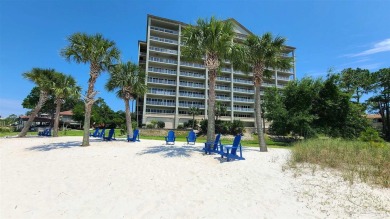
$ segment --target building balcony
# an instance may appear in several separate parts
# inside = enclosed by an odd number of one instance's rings
[[[169,85],[174,85],[175,87],[176,83],[175,81],[169,81],[165,79],[154,79],[148,78],[147,82],[150,83],[160,84]]]
[[[196,107],[200,109],[204,109],[205,107],[205,105],[201,104],[186,103],[179,103],[179,107],[185,107],[187,108],[192,107]]]
[[[240,98],[234,98],[232,99],[236,102],[243,102],[250,103],[254,103],[254,99]]]
[[[291,79],[288,77],[278,76],[277,79],[279,80],[283,80],[288,81]]]
[[[163,106],[175,107],[177,105],[173,102],[169,102],[157,101],[146,101],[146,104],[150,105],[154,105]]]
[[[230,87],[225,86],[221,86],[217,85],[215,87],[216,90],[221,91],[231,91]]]
[[[148,90],[148,93],[151,94],[166,95],[171,96],[175,96],[176,94],[176,92],[174,91],[164,91],[152,90]]]
[[[231,99],[231,98],[226,96],[222,96],[216,95],[216,99],[219,100],[226,101],[230,101]]]
[[[253,82],[251,80],[237,79],[233,79],[234,84],[235,83],[239,83],[244,84],[253,85]]]
[[[190,93],[185,93],[181,92],[179,93],[180,97],[187,97],[196,98],[200,98],[204,99],[205,97],[205,95],[204,94]]]
[[[276,85],[273,83],[268,83],[264,82],[260,85],[266,87],[273,87]]]
[[[205,66],[201,64],[188,62],[184,61],[182,61],[181,60],[180,65],[185,66],[197,68],[201,68],[204,69],[205,67]]]
[[[231,73],[232,72],[231,68],[226,68],[222,67],[221,70],[222,72],[226,72]]]
[[[247,112],[254,112],[254,108],[247,108],[237,107],[232,108],[235,110],[233,111]]]
[[[177,55],[178,53],[178,51],[177,50],[173,50],[157,47],[151,46],[148,48],[152,51],[155,51],[163,53],[172,54],[173,54]]]
[[[168,69],[167,69],[152,67],[147,68],[149,69],[149,72],[161,73],[163,74],[176,75],[177,73],[177,71],[176,70]]]
[[[231,78],[225,77],[217,77],[217,80],[222,81],[231,82]]]
[[[167,59],[163,58],[159,58],[151,56],[149,57],[149,61],[163,63],[171,64],[176,65],[178,63],[177,60]]]
[[[179,33],[179,32],[174,30],[158,27],[154,26],[150,26],[150,29],[156,31],[160,32],[167,33],[175,35],[178,35]]]
[[[200,78],[204,79],[206,77],[204,76],[206,75],[193,72],[185,71],[180,71],[180,76],[185,76],[189,77]]]
[[[178,85],[182,86],[196,88],[201,88],[201,89],[205,88],[205,85],[203,84],[199,84],[191,82],[186,82],[180,81],[180,84]]]
[[[235,92],[246,93],[253,94],[254,92],[254,90],[252,89],[236,88],[233,88],[234,93]]]
[[[173,40],[165,38],[158,37],[154,36],[150,36],[150,40],[158,42],[166,43],[176,45],[178,45],[178,41],[177,40]]]

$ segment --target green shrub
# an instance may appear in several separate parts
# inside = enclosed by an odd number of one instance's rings
[[[233,122],[231,124],[230,134],[235,135],[242,134],[244,131],[244,126],[242,121],[238,120],[233,120]]]
[[[370,127],[365,130],[365,131],[360,134],[359,140],[363,141],[364,142],[368,142],[371,146],[384,147],[385,145],[385,143],[383,139],[379,136],[379,132],[375,129],[371,127]]]
[[[193,128],[192,125],[193,127],[193,123],[194,121],[194,129],[198,128],[198,122],[197,120],[193,120],[192,119],[188,120],[189,121],[183,123],[184,128]]]
[[[158,121],[157,123],[157,127],[161,129],[165,127],[165,122],[161,121]]]
[[[177,129],[184,129],[184,128],[183,124],[179,124],[177,127]]]
[[[154,125],[152,124],[148,124],[147,123],[146,128],[151,129],[155,128],[154,127]]]
[[[0,127],[0,132],[12,132],[13,130],[9,127]]]

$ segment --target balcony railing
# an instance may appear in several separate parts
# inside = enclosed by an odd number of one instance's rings
[[[146,109],[146,114],[173,114],[176,112],[173,110],[158,110],[150,109]]]
[[[178,35],[179,32],[177,31],[164,28],[154,26],[150,26],[150,29],[153,30],[161,32],[173,34]]]
[[[276,85],[272,83],[267,83],[263,82],[262,85],[263,86],[268,87],[272,87]]]
[[[204,68],[205,66],[201,64],[195,63],[193,63],[182,61],[181,60],[180,65],[199,68]]]
[[[174,106],[176,105],[174,101],[173,103],[171,102],[155,101],[146,101],[146,104],[152,105],[167,106]]]
[[[205,98],[205,95],[204,94],[190,93],[183,93],[181,91],[179,95],[183,97],[188,97],[201,98]]]
[[[178,43],[178,41],[164,38],[154,36],[150,36],[150,40],[161,42],[172,44],[173,44],[177,45]]]
[[[291,78],[287,77],[278,76],[277,78],[280,80],[287,80],[285,81],[291,80],[289,79]]]
[[[149,71],[152,72],[156,72],[165,74],[176,75],[177,71],[176,70],[168,69],[157,68],[153,67],[149,67]]]
[[[217,77],[217,80],[223,81],[227,81],[230,82],[231,80],[231,78],[225,77]]]
[[[165,79],[158,79],[148,78],[147,82],[152,83],[164,84],[171,85],[176,85],[176,81],[169,81]]]
[[[175,54],[176,54],[177,56],[178,52],[177,50],[172,50],[158,47],[150,46],[149,48],[150,50],[164,53]]]
[[[186,103],[179,103],[179,106],[182,107],[194,107],[201,108],[205,108],[205,105],[201,104]]]
[[[249,93],[253,94],[254,92],[254,90],[252,89],[236,88],[233,88],[233,91],[236,92]]]
[[[235,110],[233,111],[239,111],[250,112],[254,112],[254,108],[247,108],[237,107],[232,108]]]
[[[254,99],[240,98],[233,98],[234,101],[241,102],[254,103]]]
[[[176,64],[178,63],[177,60],[167,59],[163,58],[159,58],[150,56],[149,59],[149,61],[164,63],[172,64]]]
[[[277,85],[278,88],[284,88],[286,86],[284,85]]]
[[[231,100],[231,98],[226,96],[220,96],[216,95],[216,99],[221,100]]]
[[[229,91],[232,90],[228,87],[216,85],[215,88],[217,90]]]
[[[234,79],[232,80],[236,83],[251,84],[252,86],[253,82],[249,80],[239,79]]]
[[[205,85],[203,84],[197,84],[192,82],[188,82],[180,81],[180,86],[192,87],[199,88],[205,88]]]
[[[174,95],[172,96],[176,95],[176,92],[174,91],[164,90],[164,91],[149,89],[148,92],[149,93],[153,94],[168,95],[172,95],[170,96]]]
[[[183,76],[187,76],[201,78],[205,78],[205,76],[206,75],[193,72],[185,71],[180,71],[180,75]]]
[[[227,68],[223,67],[221,69],[222,72],[230,72],[228,73],[232,72],[231,68]]]

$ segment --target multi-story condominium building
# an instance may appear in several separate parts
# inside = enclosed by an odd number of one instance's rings
[[[146,70],[148,90],[146,94],[138,100],[138,119],[141,124],[149,124],[151,120],[164,121],[166,128],[174,128],[193,118],[189,113],[189,107],[197,107],[201,110],[201,114],[195,117],[198,120],[207,119],[208,72],[203,63],[194,63],[183,61],[180,53],[182,45],[181,38],[181,32],[187,24],[181,22],[159,17],[147,15],[147,34],[146,41],[139,41],[139,65]],[[239,120],[243,121],[246,127],[254,127],[254,87],[251,75],[235,70],[233,66],[226,60],[221,68],[221,74],[217,76],[216,87],[216,100],[221,102],[227,109],[227,113],[219,118],[222,120]],[[294,67],[287,71],[279,71],[275,70],[272,78],[264,80],[262,87],[276,86],[282,88],[290,80],[295,79],[295,62]],[[234,29],[237,34],[234,40],[239,43],[243,41],[251,32],[234,19],[230,19],[234,22]],[[294,57],[294,52],[295,48],[288,46],[284,55]]]

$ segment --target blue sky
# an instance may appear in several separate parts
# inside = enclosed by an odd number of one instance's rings
[[[373,71],[390,66],[390,0],[309,0],[305,1],[281,0],[264,1],[260,0],[146,0],[43,0],[0,0],[0,116],[5,117],[12,113],[19,115],[28,111],[22,108],[21,103],[34,85],[30,82],[22,78],[21,74],[35,67],[46,68],[53,68],[60,72],[73,75],[85,91],[87,87],[89,69],[87,65],[66,62],[59,54],[60,49],[67,45],[66,37],[76,32],[101,33],[107,38],[115,41],[122,54],[122,60],[137,62],[137,41],[146,39],[146,16],[150,14],[184,22],[194,24],[198,18],[208,18],[213,15],[220,19],[234,18],[258,36],[267,31],[288,38],[287,44],[296,47],[296,66],[298,79],[307,76],[320,77],[325,75],[329,68],[339,71],[345,68],[366,68]],[[95,87],[99,94],[114,110],[124,110],[123,102],[103,89],[108,77],[104,72],[97,82]]]

